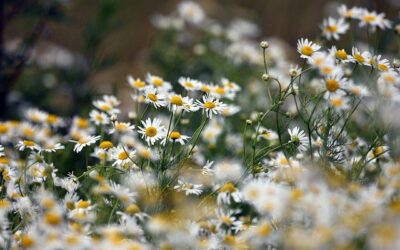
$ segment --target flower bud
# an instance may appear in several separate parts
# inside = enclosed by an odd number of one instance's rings
[[[264,40],[265,41],[261,41],[260,43],[260,47],[264,49],[268,48],[269,47],[269,43],[268,42]]]
[[[263,81],[268,81],[270,79],[270,75],[266,74],[265,72],[261,77]]]
[[[396,68],[400,68],[400,60],[398,59],[394,59],[393,62],[393,67]]]
[[[247,118],[246,123],[247,125],[251,125],[252,123],[252,121],[248,119]]]

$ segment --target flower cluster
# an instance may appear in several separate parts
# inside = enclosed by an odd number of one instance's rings
[[[263,40],[257,51],[257,66],[264,66],[262,77],[249,83],[239,83],[224,77],[213,78],[215,82],[183,76],[168,80],[149,73],[143,78],[127,77],[133,104],[125,106],[115,95],[103,95],[92,102],[93,106],[86,116],[61,117],[36,109],[26,109],[23,120],[0,121],[0,247],[6,249],[327,249],[398,249],[400,245],[400,164],[396,155],[396,133],[390,128],[399,124],[387,122],[381,109],[392,106],[398,111],[400,92],[399,63],[392,62],[376,49],[355,46],[343,47],[327,46],[328,42],[301,38],[297,44],[299,65],[289,61],[285,51]],[[327,40],[338,39],[352,30],[348,20],[355,19],[372,31],[391,27],[383,15],[360,8],[341,6],[338,10],[342,18],[338,20],[330,18],[323,22],[323,34]],[[205,28],[210,25],[203,9],[195,2],[185,1],[178,6],[177,17],[158,17],[157,24],[163,28],[179,28],[184,32],[187,27]],[[230,39],[251,35],[257,29],[249,23],[237,21],[226,30],[220,27]]]

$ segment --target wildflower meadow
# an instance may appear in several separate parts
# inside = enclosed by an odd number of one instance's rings
[[[400,19],[362,6],[338,5],[332,14],[315,25],[319,32],[317,37],[299,36],[296,43],[288,43],[276,37],[264,37],[256,23],[245,19],[233,19],[228,23],[209,17],[199,1],[181,1],[169,12],[148,17],[155,29],[155,42],[148,54],[149,71],[142,75],[134,75],[128,71],[124,72],[125,99],[115,92],[86,94],[78,104],[73,115],[60,115],[56,109],[48,110],[36,107],[34,102],[24,105],[20,116],[0,121],[0,248],[5,249],[163,249],[349,249],[400,249]],[[80,86],[72,86],[76,95],[81,91]]]

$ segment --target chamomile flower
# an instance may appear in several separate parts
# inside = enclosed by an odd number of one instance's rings
[[[329,40],[333,39],[338,40],[339,40],[339,36],[345,34],[349,28],[349,26],[345,21],[343,18],[337,19],[335,19],[331,17],[328,17],[330,18],[324,20],[322,25],[321,28],[323,36],[324,36]]]
[[[164,138],[166,133],[165,128],[160,119],[156,118],[155,117],[152,121],[149,117],[146,121],[142,121],[142,127],[139,127],[139,131],[138,131],[147,142],[150,145],[154,145],[156,141],[160,140]]]
[[[290,136],[290,142],[294,144],[300,152],[306,152],[309,145],[308,138],[304,132],[304,131],[299,129],[299,127],[296,127],[292,129],[288,129],[288,132]]]
[[[123,122],[115,121],[113,125],[114,125],[112,129],[108,132],[111,134],[117,133],[118,134],[122,134],[129,133],[134,131],[135,126],[128,122]]]
[[[28,109],[25,114],[26,118],[33,122],[38,123],[40,123],[45,122],[48,114],[45,112],[37,109],[31,108],[32,109]]]
[[[166,92],[170,90],[171,90],[172,87],[171,84],[160,77],[159,76],[151,75],[149,72],[146,77],[146,81],[150,84],[157,88],[159,91]]]
[[[196,2],[190,1],[182,1],[178,6],[178,12],[180,17],[184,20],[188,22],[193,24],[198,25],[204,20],[205,16],[203,9]]]
[[[93,110],[89,113],[90,119],[94,124],[99,125],[105,125],[109,124],[110,120],[107,114],[103,112],[100,112],[96,110]]]
[[[197,80],[192,79],[188,77],[181,77],[178,79],[178,83],[184,88],[189,91],[195,91],[199,89],[201,83]]]
[[[40,151],[41,149],[39,145],[35,142],[31,140],[22,140],[17,143],[16,148],[21,151],[24,151],[25,149],[36,150]]]
[[[142,81],[140,78],[134,79],[130,74],[127,78],[128,83],[132,88],[140,90],[146,87],[146,82]]]
[[[391,24],[389,20],[385,19],[385,14],[383,13],[378,14],[377,12],[373,11],[371,12],[365,9],[360,13],[359,17],[360,21],[359,26],[362,27],[366,26],[371,27],[373,31],[374,30],[378,27],[383,30],[391,27]]]
[[[198,99],[197,102],[198,107],[200,107],[206,115],[207,117],[211,119],[213,114],[221,114],[226,105],[221,102],[217,99],[211,96],[202,96],[203,102],[200,102]]]
[[[400,83],[400,75],[394,71],[387,71],[389,72],[384,72],[380,73],[377,83],[379,84],[377,85],[393,85],[391,86],[399,85]]]
[[[325,76],[324,81],[325,87],[327,91],[326,96],[329,96],[329,94],[339,92],[341,91],[344,92],[344,90],[347,85],[347,78],[344,78],[342,74],[334,74],[336,75],[331,75]]]
[[[156,108],[167,105],[166,104],[165,100],[165,96],[164,95],[159,93],[159,90],[151,86],[149,86],[144,89],[144,93],[145,101],[146,103],[150,103]]]
[[[379,55],[378,56],[374,56],[372,60],[373,60],[372,66],[376,67],[378,70],[383,72],[392,71],[392,69],[389,60],[384,58],[380,58],[383,56]]]
[[[371,56],[369,52],[367,51],[361,52],[355,47],[353,47],[352,50],[352,61],[362,65],[370,66],[370,62]]]
[[[237,113],[241,110],[240,106],[234,105],[226,105],[223,109],[221,114],[224,116],[231,116]]]
[[[163,146],[164,144],[165,146],[167,139],[172,142],[177,142],[181,144],[183,146],[190,137],[185,135],[183,135],[178,131],[173,131],[171,132],[170,132],[169,136],[166,137],[162,142]]]
[[[340,93],[335,93],[329,97],[328,102],[330,106],[337,110],[348,110],[350,106],[349,107],[349,102],[347,97],[344,94]]]
[[[102,137],[100,136],[94,136],[86,135],[82,135],[79,139],[78,141],[72,140],[70,140],[70,141],[75,143],[74,150],[77,153],[79,153],[84,147],[89,146],[95,143]]]
[[[297,43],[297,50],[300,54],[301,56],[299,57],[304,58],[308,58],[312,56],[314,52],[318,51],[321,47],[321,46],[313,42],[306,39],[301,38]]]
[[[116,166],[120,168],[126,169],[135,164],[132,160],[135,159],[136,151],[132,151],[128,149],[127,149],[120,145],[121,146],[115,147],[110,150],[112,158],[113,158],[114,162],[112,165],[112,166]]]
[[[93,102],[93,105],[100,110],[104,112],[106,112],[110,114],[114,114],[119,112],[118,110],[114,108],[111,104],[106,102],[103,100],[97,100]]]
[[[230,91],[232,91],[237,92],[241,90],[241,87],[236,83],[226,78],[222,78],[221,81],[222,85],[227,89]]]
[[[339,6],[338,11],[339,15],[344,18],[349,18],[354,19],[358,18],[363,10],[362,8],[357,7],[347,8],[347,6],[343,4],[344,5]]]
[[[200,184],[194,184],[180,180],[178,180],[178,184],[174,186],[174,189],[180,192],[185,192],[185,195],[199,195],[203,192],[202,187],[204,185]]]
[[[370,95],[370,93],[367,87],[359,84],[355,84],[353,81],[349,81],[347,86],[346,89],[356,96],[361,97],[371,96]]]
[[[331,55],[332,55],[338,60],[341,62],[348,62],[350,61],[350,57],[345,50],[346,49],[337,49],[336,46],[332,46],[332,47],[329,51]]]
[[[43,151],[46,152],[56,152],[56,151],[65,149],[65,147],[60,143],[53,139],[50,139],[45,141],[43,146],[42,147]]]

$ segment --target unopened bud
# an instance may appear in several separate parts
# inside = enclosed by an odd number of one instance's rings
[[[291,77],[296,77],[298,74],[297,70],[295,69],[290,69],[289,73]]]
[[[266,74],[265,72],[261,77],[263,81],[268,81],[270,79],[270,75]]]
[[[399,36],[400,34],[400,24],[397,24],[394,28],[394,29]]]
[[[268,42],[264,40],[265,41],[261,41],[260,44],[261,48],[265,49],[269,47],[269,43]]]
[[[252,123],[252,121],[248,119],[247,118],[246,123],[247,125],[251,125]]]

